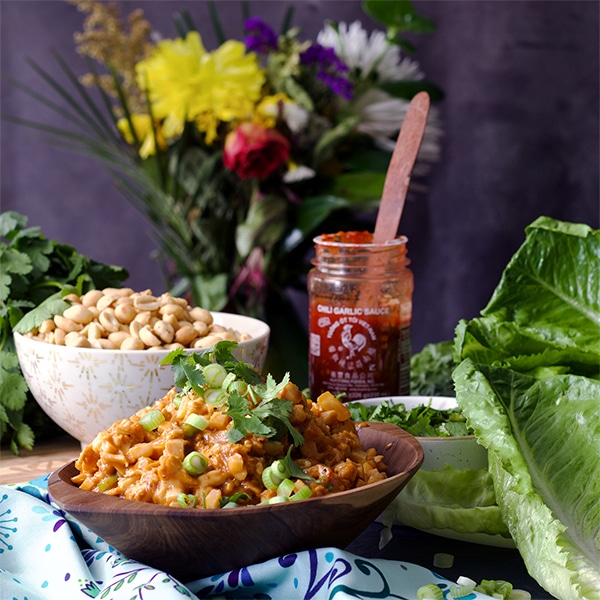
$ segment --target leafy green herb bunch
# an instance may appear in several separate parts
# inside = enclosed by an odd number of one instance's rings
[[[78,253],[73,247],[46,238],[38,227],[27,227],[27,217],[12,210],[0,214],[0,441],[9,443],[13,452],[17,454],[20,447],[32,449],[35,437],[61,431],[44,414],[28,392],[28,388],[20,369],[14,343],[13,334],[17,327],[24,327],[24,331],[59,312],[67,306],[62,297],[70,293],[82,294],[92,288],[119,287],[128,276],[127,271],[120,267],[103,264]],[[27,323],[32,317],[35,308],[37,323]]]

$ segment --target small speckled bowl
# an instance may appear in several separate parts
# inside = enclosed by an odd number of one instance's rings
[[[471,469],[476,470],[488,467],[487,449],[478,444],[474,435],[469,436],[439,437],[417,437],[424,451],[424,461],[421,469],[431,471],[441,469],[446,465],[459,470]],[[456,399],[451,397],[409,396],[396,396],[365,399],[358,402],[367,406],[374,406],[387,401],[391,401],[395,404],[403,404],[408,411],[418,406],[429,405],[434,409],[441,410],[452,409],[457,407]]]
[[[166,394],[175,384],[170,366],[161,366],[161,362],[169,350],[118,350],[79,348],[56,345],[32,339],[15,333],[14,337],[21,370],[32,394],[45,413],[65,431],[81,442],[82,447],[92,442],[97,433],[106,429],[117,420],[128,417]],[[270,328],[266,323],[250,317],[226,313],[213,312],[214,322],[243,334],[248,333],[252,338],[239,343],[233,354],[240,360],[254,365],[259,371],[263,369],[269,344]]]

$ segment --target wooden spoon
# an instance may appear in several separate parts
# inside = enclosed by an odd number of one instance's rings
[[[415,95],[411,101],[401,128],[387,172],[375,226],[373,238],[373,243],[378,244],[384,243],[396,237],[410,181],[411,173],[415,163],[422,140],[429,112],[430,100],[428,93],[423,91]]]

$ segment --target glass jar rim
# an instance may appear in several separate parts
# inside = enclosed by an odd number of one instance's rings
[[[323,234],[313,238],[314,243],[324,247],[330,247],[354,249],[364,248],[365,249],[375,248],[380,249],[386,249],[398,247],[407,244],[408,240],[407,236],[401,235],[393,239],[381,243],[365,242],[360,243],[354,242],[335,241],[323,239],[327,236],[332,234]]]

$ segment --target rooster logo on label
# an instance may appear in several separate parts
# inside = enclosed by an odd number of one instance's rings
[[[353,334],[353,324],[347,324],[343,326],[341,334],[341,343],[348,351],[347,359],[352,359],[364,349],[367,343],[367,339],[365,335],[359,332]]]

